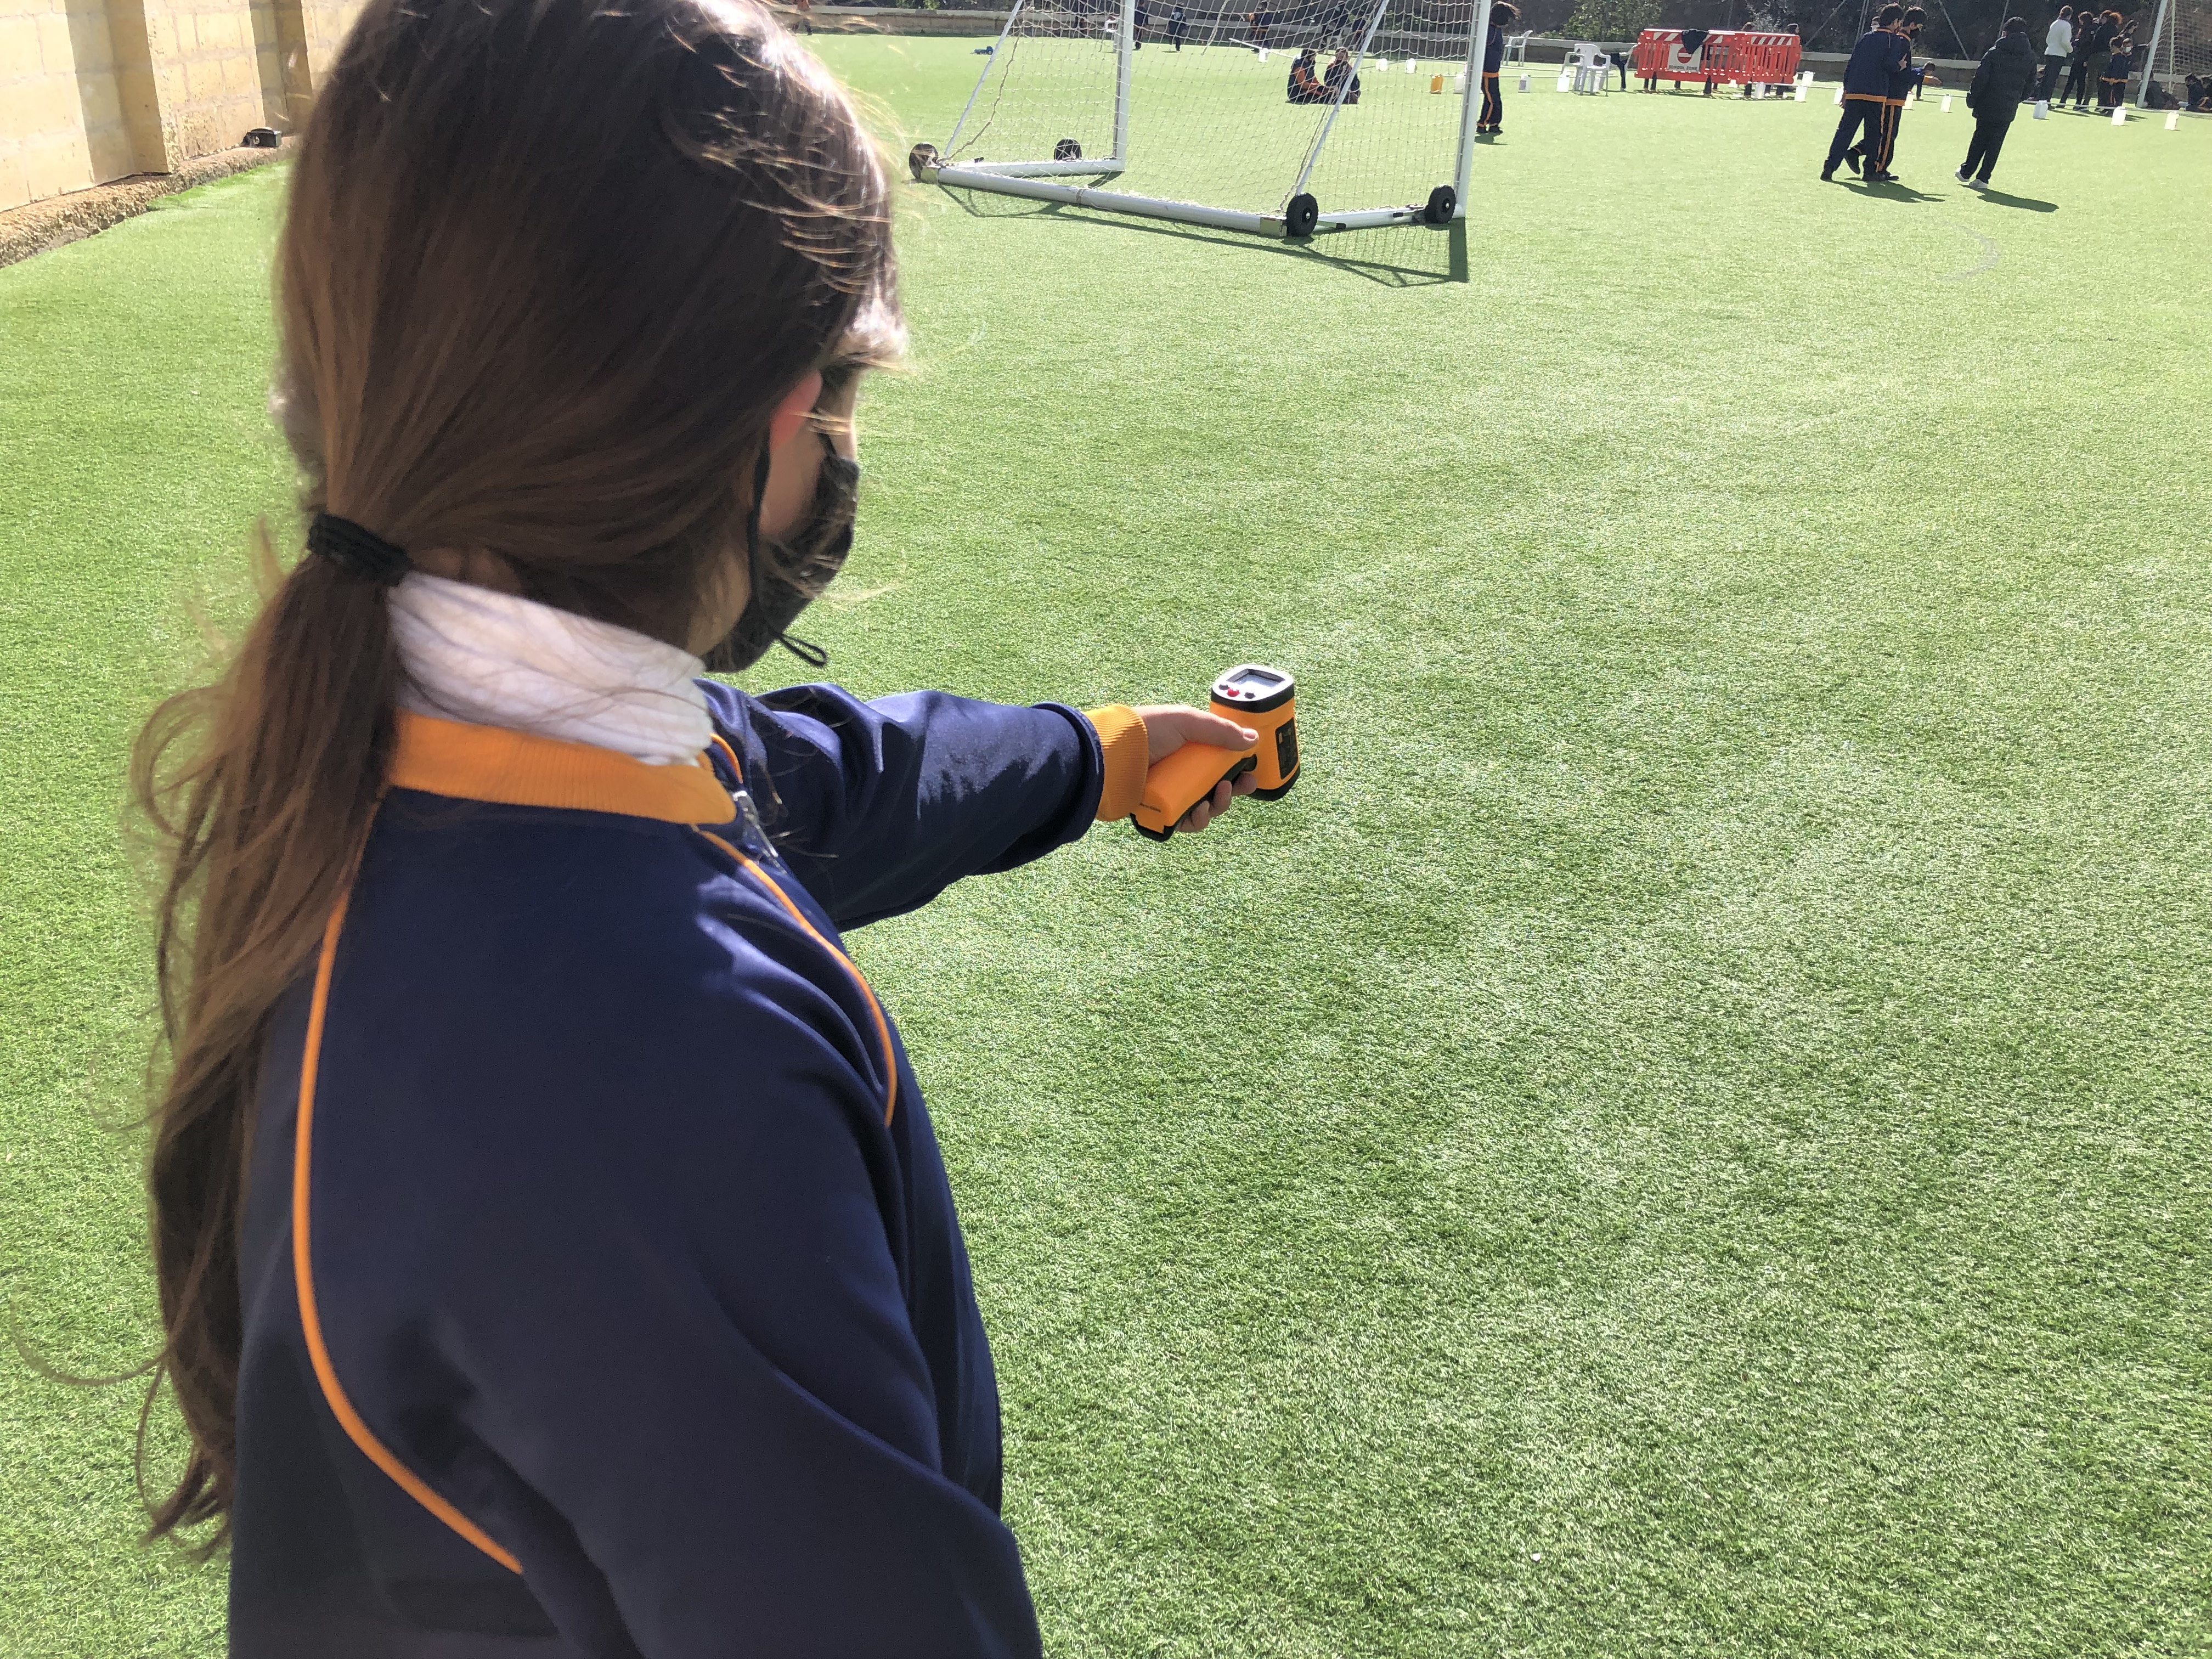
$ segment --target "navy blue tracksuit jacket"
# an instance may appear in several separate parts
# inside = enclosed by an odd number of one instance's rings
[[[282,1005],[265,1050],[246,1222],[229,1650],[241,1659],[775,1659],[1036,1656],[1040,1641],[1014,1539],[1001,1522],[999,1398],[951,1192],[921,1096],[888,1013],[842,951],[838,930],[916,907],[962,876],[1018,866],[1134,807],[1145,771],[1143,728],[1127,711],[1002,707],[924,693],[868,704],[824,686],[755,697],[709,684],[718,741],[697,766],[650,767],[605,750],[403,714],[391,781],[357,875],[313,967]]]
[[[1855,100],[1886,100],[1893,95],[1893,81],[1910,61],[1910,45],[1902,35],[1886,29],[1875,29],[1864,33],[1856,44],[1844,70],[1844,91],[1846,102]]]
[[[1865,153],[1877,173],[1886,161],[1894,132],[1893,116],[1902,106],[1893,96],[1892,88],[1910,61],[1910,44],[1903,36],[1885,29],[1875,29],[1862,36],[1847,62],[1844,76],[1844,110],[1823,167],[1823,177],[1832,175],[1847,153]]]

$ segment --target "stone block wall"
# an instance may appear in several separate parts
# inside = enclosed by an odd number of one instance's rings
[[[0,210],[141,173],[174,173],[185,161],[234,147],[252,126],[295,130],[362,0],[0,0]]]

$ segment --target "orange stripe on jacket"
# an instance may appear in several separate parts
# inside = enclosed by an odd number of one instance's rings
[[[299,1084],[292,1194],[293,1255],[296,1297],[311,1364],[324,1396],[349,1438],[382,1472],[448,1528],[510,1571],[521,1572],[520,1562],[407,1468],[377,1438],[355,1408],[337,1377],[322,1334],[313,1272],[310,1225],[312,1133],[319,1057],[337,944],[351,894],[349,887],[327,922],[318,961]]]
[[[883,1121],[887,1127],[893,1119],[896,1097],[897,1073],[896,1054],[886,1018],[873,989],[852,960],[820,932],[763,867],[723,838],[702,829],[697,832],[752,874],[771,893],[805,933],[836,960],[863,994],[871,1012],[881,1046],[887,1082]]]

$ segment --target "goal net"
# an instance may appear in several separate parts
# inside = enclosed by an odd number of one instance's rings
[[[2190,77],[2198,80],[2200,94],[2212,77],[2212,0],[2168,0],[2154,9],[2147,28],[2140,19],[2136,24],[2137,62],[2131,94],[2140,104],[2154,83],[2175,104],[2188,99]]]
[[[911,161],[915,176],[953,185],[1281,236],[1395,224],[1443,224],[1463,213],[1480,96],[1480,43],[1487,27],[1489,0],[1243,0],[1250,9],[1217,9],[1212,0],[1176,8],[1167,0],[1016,0],[1002,33],[983,53],[982,70],[955,129],[942,145],[916,145]]]

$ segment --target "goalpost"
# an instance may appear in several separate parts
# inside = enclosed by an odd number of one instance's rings
[[[1175,8],[1170,0],[1015,0],[953,131],[943,145],[916,144],[908,160],[915,177],[945,185],[1289,239],[1393,224],[1443,226],[1465,216],[1490,0],[1226,0]]]
[[[2138,108],[2148,107],[2154,84],[2162,83],[2165,90],[2179,97],[2185,89],[2186,77],[2212,76],[2212,8],[2201,0],[2158,0],[2147,47],[2141,40],[2134,101]]]

